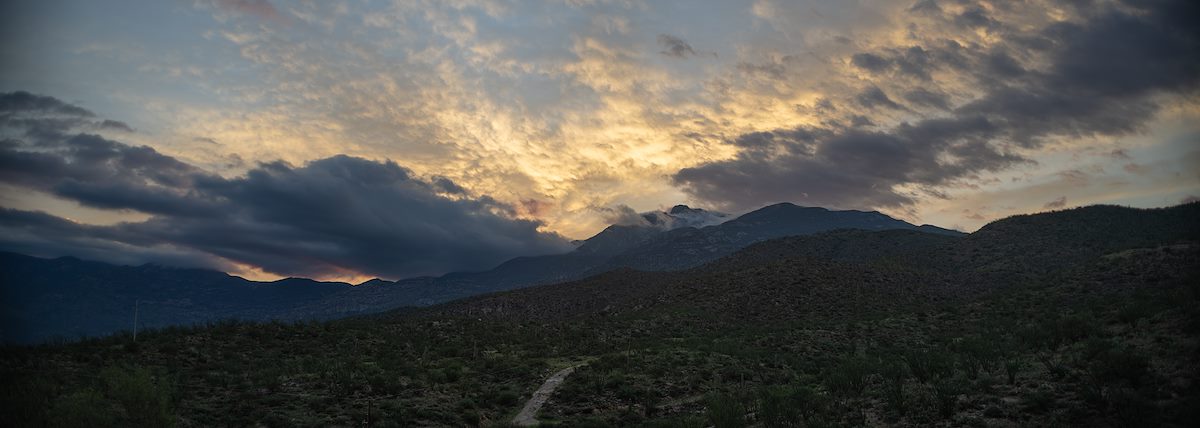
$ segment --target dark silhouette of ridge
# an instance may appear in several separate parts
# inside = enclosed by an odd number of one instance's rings
[[[672,227],[711,220],[712,213],[678,204],[667,212],[643,214],[645,225],[612,225],[565,254],[515,258],[484,272],[454,272],[438,277],[418,277],[398,281],[370,280],[354,286],[295,278],[266,283],[250,281],[220,272],[146,265],[134,267],[110,265],[67,258],[48,260],[10,254],[0,258],[2,288],[8,309],[0,326],[0,340],[19,342],[37,341],[57,336],[69,339],[104,334],[131,328],[134,301],[145,301],[140,324],[145,327],[194,324],[232,318],[258,321],[320,319],[376,312],[407,306],[424,306],[480,294],[575,280],[621,268],[662,271],[688,269],[723,257],[749,245],[771,239],[841,229],[878,230],[898,229],[933,232],[950,236],[962,236],[959,232],[907,223],[876,212],[838,211],[783,203],[765,207],[720,224],[701,227]]]

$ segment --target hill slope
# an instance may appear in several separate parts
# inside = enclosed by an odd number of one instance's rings
[[[111,333],[131,327],[135,302],[142,301],[140,325],[147,327],[194,324],[229,319],[256,321],[322,319],[383,311],[405,306],[423,306],[479,294],[572,280],[628,266],[645,270],[676,270],[700,265],[758,241],[779,237],[814,233],[841,228],[926,230],[875,212],[837,211],[780,204],[755,211],[719,225],[709,224],[725,219],[726,215],[677,205],[668,212],[641,213],[636,224],[612,226],[584,241],[571,253],[515,258],[485,272],[455,272],[439,277],[410,278],[394,282],[375,280],[352,287],[346,284],[318,284],[309,280],[294,279],[267,284],[252,282],[213,271],[173,269],[154,266],[124,267],[68,259],[44,260],[10,254],[0,258],[0,288],[10,309],[0,320],[0,341],[35,342],[55,337],[70,339]]]
[[[272,282],[256,282],[210,270],[169,268],[155,265],[119,266],[70,258],[44,259],[0,251],[0,304],[3,308],[3,317],[0,321],[0,342],[32,342],[54,337],[68,339],[107,334],[132,327],[135,304],[138,308],[139,325],[144,328],[158,328],[174,325],[200,323],[229,318],[254,320],[320,318],[334,315],[329,313],[306,314],[291,310],[305,302],[321,300],[351,286],[343,283],[324,283],[306,279],[291,278]]]
[[[762,242],[708,264],[684,271],[644,272],[624,269],[577,281],[480,296],[428,308],[314,324],[231,324],[147,333],[134,342],[127,335],[63,346],[3,349],[0,372],[16,392],[0,397],[5,409],[0,425],[19,426],[110,418],[111,424],[132,423],[129,409],[157,409],[150,416],[188,426],[268,424],[281,425],[495,426],[509,419],[548,375],[583,363],[546,402],[538,419],[569,426],[760,426],[772,425],[1001,426],[1194,426],[1200,406],[1200,377],[1194,357],[1200,346],[1200,248],[1194,215],[1200,203],[1159,210],[1088,208],[1003,220],[964,240],[906,231],[841,231]],[[136,400],[107,385],[127,385],[146,393]]]

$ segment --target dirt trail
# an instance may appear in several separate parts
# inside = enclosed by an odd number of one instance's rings
[[[525,405],[518,415],[513,418],[512,423],[518,426],[535,426],[540,423],[535,418],[540,409],[566,377],[570,375],[579,365],[566,368],[555,373],[546,380],[543,384],[533,395]]]

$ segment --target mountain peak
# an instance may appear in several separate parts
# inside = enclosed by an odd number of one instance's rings
[[[674,215],[686,212],[703,211],[698,209],[693,209],[686,205],[680,204],[671,208],[668,212],[669,213]]]

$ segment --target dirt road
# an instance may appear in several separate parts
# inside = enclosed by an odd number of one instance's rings
[[[547,379],[528,401],[520,412],[512,421],[513,424],[519,426],[535,426],[540,423],[535,419],[540,409],[558,387],[579,365],[566,368],[555,373]]]

